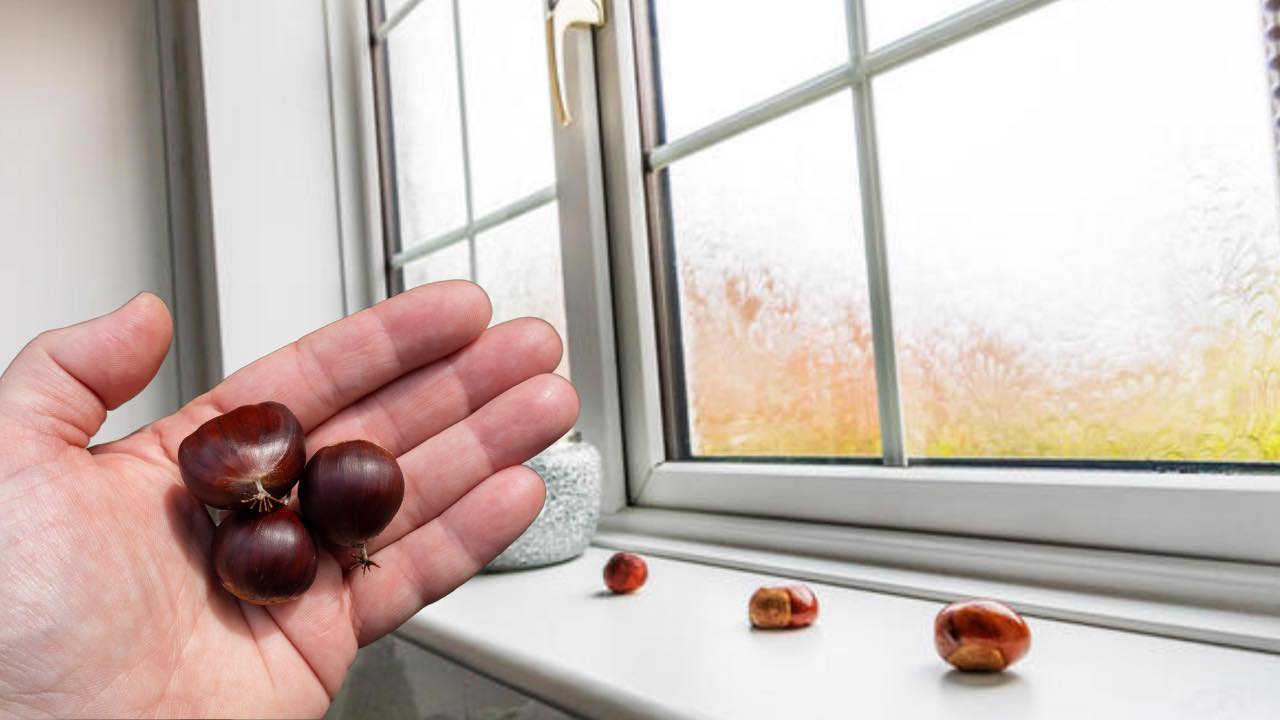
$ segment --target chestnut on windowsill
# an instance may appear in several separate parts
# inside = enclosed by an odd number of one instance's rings
[[[805,627],[812,624],[818,617],[818,602],[815,594],[808,586],[801,584],[791,584],[782,586],[767,586],[759,588],[752,596],[749,603],[749,617],[752,625],[759,629],[791,629]]]
[[[943,608],[936,617],[934,630],[936,648],[941,657],[956,668],[963,671],[988,672],[1002,671],[1023,657],[1030,647],[1030,630],[1023,618],[1009,606],[994,600],[969,600],[950,604]]]
[[[632,553],[620,552],[612,556],[606,565],[603,574],[605,583],[609,590],[616,594],[625,594],[633,592],[643,586],[647,579],[648,574],[647,565],[641,557]]]

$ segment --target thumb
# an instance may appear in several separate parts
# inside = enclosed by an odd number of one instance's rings
[[[14,421],[75,446],[85,447],[104,421],[108,410],[115,409],[139,393],[155,376],[166,354],[172,337],[172,324],[166,305],[155,295],[143,292],[112,313],[65,328],[44,332],[26,345],[0,377],[0,410]]]

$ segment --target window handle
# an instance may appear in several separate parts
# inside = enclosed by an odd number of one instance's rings
[[[548,70],[553,104],[556,116],[562,126],[569,126],[573,121],[566,96],[565,35],[569,29],[575,27],[601,27],[605,21],[604,0],[552,0],[545,22],[546,32]]]

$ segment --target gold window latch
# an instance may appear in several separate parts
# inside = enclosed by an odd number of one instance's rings
[[[551,0],[545,23],[546,33],[548,69],[552,101],[557,119],[562,126],[569,126],[573,121],[566,96],[565,35],[570,28],[577,27],[591,28],[603,26],[605,19],[604,0]]]

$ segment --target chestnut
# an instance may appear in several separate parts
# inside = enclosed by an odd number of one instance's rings
[[[363,440],[352,440],[321,449],[308,462],[298,492],[302,513],[310,527],[323,539],[333,544],[358,549],[351,557],[366,571],[377,564],[368,558],[366,542],[381,532],[395,516],[402,502],[405,488],[403,475],[394,455],[374,443]]]
[[[604,581],[609,590],[616,594],[624,594],[634,592],[644,585],[647,579],[648,572],[646,562],[640,556],[630,553],[620,552],[613,555],[607,563],[603,572]]]
[[[258,605],[278,604],[298,597],[310,587],[317,573],[318,557],[316,544],[299,517],[287,506],[267,513],[237,511],[226,516],[215,530],[212,545],[212,557],[216,573],[223,587],[239,599]]]
[[[749,616],[751,624],[760,629],[802,628],[812,624],[818,617],[818,603],[815,593],[805,584],[788,584],[790,585],[765,586],[758,589],[752,596],[749,602]]]
[[[288,408],[277,402],[243,406],[205,422],[181,442],[178,452],[180,474],[190,492],[205,505],[227,510],[249,508],[262,511],[281,505],[300,476],[305,462],[304,434],[300,423]]]
[[[1000,672],[1026,655],[1030,645],[1030,630],[1023,618],[1009,606],[994,600],[977,599],[951,603],[942,609],[935,618],[934,635],[936,649],[941,657],[960,671]]]

